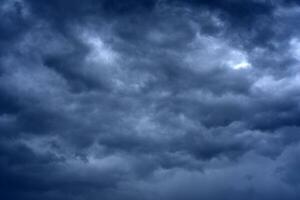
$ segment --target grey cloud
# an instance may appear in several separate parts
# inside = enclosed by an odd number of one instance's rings
[[[16,0],[0,2],[0,9],[3,19],[0,23],[0,129],[0,194],[7,199],[89,199],[164,199],[214,199],[218,200],[233,199],[299,199],[299,179],[297,175],[299,143],[299,55],[300,44],[296,27],[299,8],[296,1],[250,1],[244,2],[236,0],[216,1],[154,1],[150,0],[140,1],[55,1]]]

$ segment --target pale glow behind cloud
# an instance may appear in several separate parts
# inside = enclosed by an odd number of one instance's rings
[[[293,38],[290,42],[290,52],[295,59],[300,60],[300,42],[298,38]]]
[[[92,32],[84,32],[82,35],[81,39],[90,47],[90,52],[88,56],[87,57],[87,61],[97,64],[97,63],[102,64],[111,65],[116,63],[116,60],[118,56],[116,52],[111,48],[109,44],[106,44],[103,40],[100,35]]]
[[[247,57],[243,52],[236,50],[229,50],[228,60],[224,62],[226,63],[226,65],[235,70],[237,70],[249,68],[251,67],[251,65],[248,61]]]
[[[248,57],[246,53],[229,45],[226,41],[221,40],[215,37],[205,36],[198,34],[195,41],[191,44],[192,50],[186,57],[186,62],[196,70],[208,70],[215,67],[228,67],[234,70],[239,70],[248,68],[252,67],[251,63],[248,61]],[[198,64],[201,63],[201,66]]]

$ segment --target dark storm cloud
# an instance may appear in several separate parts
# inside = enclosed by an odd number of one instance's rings
[[[5,199],[26,200],[44,199],[48,200],[82,199],[86,200],[105,199],[109,200],[128,199],[190,199],[210,199],[214,200],[237,199],[288,199],[299,199],[299,177],[297,173],[299,151],[300,81],[299,66],[300,40],[297,28],[300,9],[297,1],[231,0],[220,1],[172,0],[88,1],[6,0],[0,3],[0,121],[0,193]]]

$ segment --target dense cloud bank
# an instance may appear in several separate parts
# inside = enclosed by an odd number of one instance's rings
[[[300,103],[300,39],[299,35],[300,3],[295,0],[185,0],[84,0],[1,0],[0,6],[0,199],[23,200],[148,200],[156,199],[167,200],[197,200],[201,199],[220,200],[238,199],[249,200],[298,200],[300,196]]]

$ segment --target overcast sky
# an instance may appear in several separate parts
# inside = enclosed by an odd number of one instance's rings
[[[300,200],[300,1],[296,0],[0,0],[0,198],[4,200]]]

